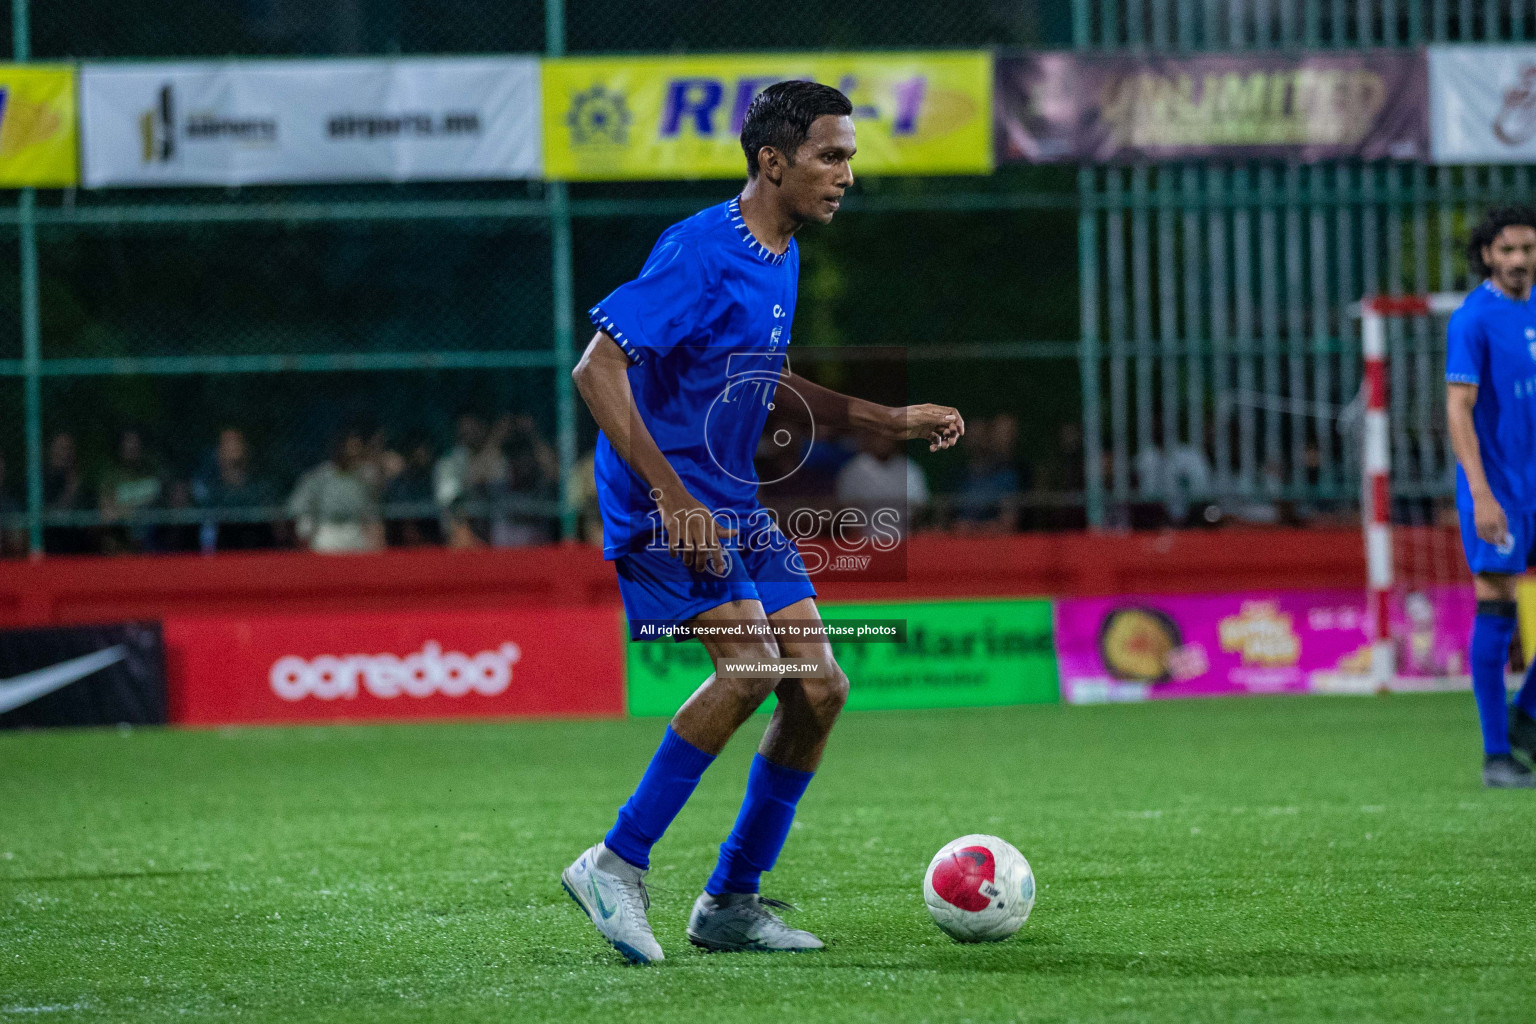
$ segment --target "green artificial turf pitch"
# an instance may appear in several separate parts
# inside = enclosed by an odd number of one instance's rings
[[[652,921],[669,959],[645,969],[623,965],[559,888],[557,872],[606,828],[661,735],[660,720],[173,731],[108,730],[0,735],[0,1021],[98,1020],[385,1021],[936,1021],[1529,1021],[1536,1018],[1536,792],[1483,791],[1471,697],[1462,694],[1364,698],[1278,698],[1138,705],[855,714],[844,719],[765,893],[798,903],[791,920],[827,940],[824,953],[705,955],[685,943],[684,922],[741,796],[757,720],[726,751],[654,855]],[[1040,881],[1037,907],[1021,934],[997,946],[959,946],[936,931],[921,902],[920,881],[931,854],[949,838],[975,831],[1000,834],[1026,852]]]

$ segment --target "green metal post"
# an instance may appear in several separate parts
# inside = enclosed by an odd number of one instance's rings
[[[553,181],[546,184],[551,239],[554,369],[555,381],[557,449],[560,471],[561,513],[561,539],[566,541],[576,539],[578,510],[573,500],[573,480],[577,446],[575,397],[571,371],[574,365],[574,273],[572,247],[572,221],[568,188],[565,182]],[[565,51],[565,0],[546,0],[546,53],[551,58],[563,56]]]
[[[574,384],[571,375],[574,364],[574,326],[572,312],[574,297],[572,242],[572,226],[567,189],[565,182],[552,182],[547,185],[549,195],[552,251],[557,442],[562,495],[561,536],[563,540],[575,540],[577,527],[577,507],[573,500],[572,486],[577,448]]]
[[[1093,167],[1085,166],[1078,169],[1079,255],[1079,274],[1081,330],[1079,355],[1085,470],[1085,511],[1089,529],[1100,529],[1104,526],[1105,514],[1101,464],[1102,432],[1099,383],[1100,361],[1098,310],[1098,246],[1094,176]],[[1073,0],[1073,45],[1076,50],[1088,50],[1092,44],[1092,8],[1088,0]]]
[[[1080,200],[1078,241],[1081,332],[1080,364],[1085,470],[1085,501],[1087,522],[1090,529],[1103,529],[1105,516],[1101,451],[1103,444],[1100,402],[1100,352],[1098,294],[1098,243],[1093,168],[1084,166],[1078,170],[1078,191]]]
[[[28,187],[20,190],[18,208],[21,330],[23,346],[24,401],[29,548],[33,558],[43,554],[43,455],[42,446],[40,309],[36,228],[35,191]],[[14,60],[24,63],[30,59],[29,0],[12,0]]]
[[[1072,10],[1073,14],[1072,24],[1074,48],[1080,50],[1086,49],[1091,45],[1092,8],[1089,0],[1073,0]]]
[[[41,414],[41,368],[38,265],[35,214],[35,196],[33,188],[23,188],[20,193],[18,206],[19,222],[21,317],[23,352],[26,464],[29,549],[34,558],[43,554],[43,452]]]

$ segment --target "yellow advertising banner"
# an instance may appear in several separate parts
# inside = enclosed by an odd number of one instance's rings
[[[75,75],[73,67],[58,65],[0,65],[0,187],[61,187],[75,185],[78,181]]]
[[[984,174],[993,170],[991,56],[985,52],[822,53],[643,58],[570,58],[543,62],[543,97],[546,177],[557,180],[603,180],[743,177],[747,166],[738,139],[750,100],[770,84],[781,80],[807,79],[838,87],[852,100],[858,150],[853,173],[914,174]]]
[[[1518,630],[1526,666],[1530,665],[1536,654],[1536,579],[1528,575],[1517,583]]]

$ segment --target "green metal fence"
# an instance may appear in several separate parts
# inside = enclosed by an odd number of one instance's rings
[[[1366,294],[1413,294],[1469,287],[1462,249],[1470,222],[1491,202],[1529,201],[1532,170],[1350,161],[1305,165],[1258,161],[1214,162],[1084,168],[1078,170],[1082,404],[1088,456],[1086,499],[1089,523],[1098,526],[1132,523],[1136,507],[1165,498],[1137,469],[1141,458],[1181,448],[1205,453],[1212,475],[1205,497],[1229,505],[1301,505],[1347,514],[1358,500],[1359,458],[1341,422],[1361,380],[1358,328],[1348,308]],[[1232,2],[1210,0],[1076,1],[1073,42],[1078,49],[1227,50],[1415,46],[1432,42],[1530,40],[1536,32],[1536,5],[1522,0],[1403,0]],[[1425,382],[1407,408],[1394,404],[1394,490],[1407,497],[1449,494],[1451,466],[1414,456],[1442,426],[1443,401],[1428,400],[1439,383],[1444,342],[1421,321],[1391,334],[1394,372]],[[1393,393],[1411,394],[1407,379]]]
[[[1069,169],[1012,167],[984,179],[864,179],[832,227],[807,235],[797,345],[904,344],[919,397],[1021,416],[1026,455],[1050,459],[1062,421],[1084,424],[1083,472],[1050,481],[1035,501],[1080,506],[1095,526],[1125,522],[1125,508],[1156,498],[1136,478],[1136,457],[1149,446],[1209,442],[1219,492],[1241,498],[1260,493],[1267,467],[1278,466],[1285,496],[1352,502],[1353,477],[1332,420],[1357,380],[1355,341],[1344,308],[1366,290],[1440,290],[1465,284],[1455,240],[1481,204],[1526,193],[1529,169],[1451,169],[1350,163],[1303,166],[1243,163]],[[193,461],[231,417],[250,429],[270,465],[301,465],[341,419],[377,412],[399,433],[430,435],[440,447],[459,408],[531,411],[554,442],[567,481],[594,429],[574,400],[567,372],[586,333],[582,309],[635,271],[663,226],[727,195],[729,182],[586,185],[503,183],[20,192],[0,210],[0,243],[19,257],[0,264],[0,423],[0,456],[26,477],[24,522],[33,551],[42,550],[44,529],[95,522],[89,510],[45,507],[46,440],[61,431],[101,443],[112,425],[164,424],[158,444],[178,462]],[[1528,39],[1536,28],[1536,0],[1040,0],[771,6],[737,0],[678,0],[643,7],[614,0],[351,0],[322,6],[298,0],[89,0],[11,0],[10,43],[17,60],[481,52],[564,53],[1072,45],[1082,48],[1171,50],[1419,45],[1422,41]],[[572,536],[578,511],[564,486],[547,509]],[[960,463],[916,453],[942,491]],[[209,513],[170,506],[149,520],[201,523]],[[233,519],[280,514],[256,507],[219,513]]]
[[[431,434],[441,448],[458,409],[532,411],[554,440],[565,481],[595,429],[574,401],[567,372],[587,334],[583,308],[636,271],[663,226],[727,195],[731,183],[588,185],[519,182],[396,186],[318,186],[295,188],[22,191],[0,214],[0,234],[14,231],[19,262],[0,271],[0,301],[19,295],[17,310],[0,309],[0,411],[24,426],[21,444],[0,438],[0,456],[27,472],[26,522],[31,548],[41,550],[45,530],[96,523],[92,511],[45,502],[49,439],[70,432],[100,462],[115,426],[175,424],[155,440],[164,455],[184,465],[197,459],[221,425],[234,419],[257,438],[268,466],[296,467],[321,457],[320,440],[344,420],[367,419],[371,409],[399,435]],[[851,47],[944,47],[1038,44],[1036,5],[967,0],[941,7],[912,3],[782,11],[739,1],[654,4],[641,15],[615,0],[434,4],[389,0],[313,5],[292,0],[254,0],[237,8],[192,0],[112,4],[13,0],[12,39],[18,60],[510,51],[548,53]],[[936,396],[999,412],[1014,399],[976,383],[977,368],[1022,380],[1025,365],[1056,375],[1055,415],[1075,418],[1075,322],[1066,292],[1072,276],[1070,173],[1022,169],[991,179],[867,181],[833,230],[811,240],[798,338],[823,345],[910,344]],[[1057,238],[1055,269],[1021,290],[1007,252],[1012,237]],[[924,228],[935,223],[973,248],[959,264],[952,248],[925,240]],[[209,512],[163,506],[137,522],[201,522]],[[547,508],[571,537],[578,508],[564,499]],[[928,294],[890,288],[904,273],[934,282]],[[280,508],[221,510],[219,518],[278,517]],[[925,358],[944,350],[965,364]],[[894,239],[906,257],[889,258]]]

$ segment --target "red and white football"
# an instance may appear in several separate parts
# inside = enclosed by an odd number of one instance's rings
[[[924,900],[938,927],[959,942],[1001,941],[1017,932],[1030,914],[1035,898],[1035,881],[1029,863],[1015,847],[995,836],[975,834],[958,838],[941,848],[930,863],[924,881]]]

